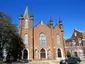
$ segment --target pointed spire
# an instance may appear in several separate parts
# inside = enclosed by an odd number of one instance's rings
[[[20,17],[23,17],[22,12],[20,12]]]
[[[52,22],[52,17],[50,15],[50,22]]]
[[[63,28],[62,20],[59,16],[59,26],[61,30],[62,33],[64,31]]]
[[[59,19],[59,23],[62,23],[62,20],[60,16]]]
[[[52,17],[50,17],[50,26],[54,25],[53,24]]]
[[[24,15],[25,16],[29,15],[28,14],[28,5],[26,5],[26,7]]]

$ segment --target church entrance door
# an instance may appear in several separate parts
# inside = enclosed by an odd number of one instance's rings
[[[28,59],[28,51],[25,49],[23,52],[23,59]]]
[[[62,57],[61,52],[60,48],[59,50],[58,48],[58,57],[62,58],[60,57]]]
[[[46,58],[45,48],[44,50],[43,47],[40,51],[40,55],[41,59]]]

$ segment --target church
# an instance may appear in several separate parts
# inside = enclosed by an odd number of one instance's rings
[[[57,60],[64,59],[65,57],[65,51],[64,47],[65,49],[64,45],[65,47],[64,33],[62,21],[63,20],[59,19],[59,26],[57,23],[54,27],[52,18],[49,19],[49,24],[45,24],[42,19],[41,21],[40,19],[40,22],[35,26],[33,25],[34,17],[34,16],[29,14],[28,11],[28,7],[27,5],[24,13],[24,15],[20,14],[19,22],[20,22],[18,30],[18,32],[20,35],[23,41],[24,45],[25,45],[23,50],[22,51],[22,59],[33,60]]]

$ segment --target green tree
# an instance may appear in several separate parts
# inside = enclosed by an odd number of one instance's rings
[[[15,59],[13,60],[21,59],[22,54],[21,50],[22,51],[24,47],[24,45],[20,36],[17,34],[17,36],[16,34],[12,40],[12,42],[10,42],[10,45],[8,49],[8,53],[10,53],[10,55]]]
[[[71,54],[68,50],[67,53],[67,57],[71,57]]]
[[[2,58],[2,52],[5,47],[7,47],[7,45],[11,42],[13,37],[16,33],[16,26],[12,24],[11,23],[11,18],[6,14],[2,12],[0,12],[0,55]]]
[[[21,50],[23,49],[23,45],[21,37],[17,34],[17,30],[16,25],[11,23],[12,20],[10,19],[12,18],[8,17],[10,16],[2,12],[0,12],[0,54],[1,58],[3,54],[2,52],[4,48],[6,49],[8,56],[10,53],[11,57],[12,55],[14,59],[17,59],[20,55],[21,57],[20,53],[21,55]]]

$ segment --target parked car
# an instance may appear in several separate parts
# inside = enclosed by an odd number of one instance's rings
[[[69,57],[68,59],[62,60],[61,59],[60,64],[80,64],[81,61],[79,57]]]
[[[61,60],[60,63],[61,64],[68,64],[65,60]]]

